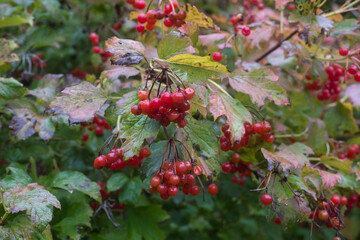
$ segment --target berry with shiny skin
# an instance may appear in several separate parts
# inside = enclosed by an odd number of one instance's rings
[[[273,201],[273,199],[271,195],[266,193],[267,194],[264,194],[262,195],[260,200],[262,204],[266,206],[270,205]]]
[[[216,62],[220,62],[222,59],[222,54],[219,52],[214,52],[212,56],[212,59]]]
[[[208,186],[208,190],[209,194],[214,195],[218,194],[218,186],[215,184],[213,183]]]

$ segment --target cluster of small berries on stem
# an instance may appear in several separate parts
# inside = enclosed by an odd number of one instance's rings
[[[244,123],[245,133],[241,139],[242,140],[236,140],[232,145],[231,142],[231,136],[232,136],[230,128],[229,130],[229,125],[223,125],[222,130],[223,134],[224,134],[220,139],[220,146],[222,151],[237,150],[241,147],[247,147],[249,142],[249,137],[257,133],[263,138],[265,142],[270,143],[274,142],[274,137],[272,133],[272,128],[269,122],[265,121],[261,121],[263,122],[258,122],[251,125],[251,123],[247,122]]]
[[[244,186],[246,183],[246,177],[250,177],[252,173],[251,169],[252,169],[253,165],[251,163],[243,161],[238,153],[235,152],[232,156],[230,161],[228,162],[223,163],[221,167],[222,167],[223,172],[228,173],[235,175],[231,178],[231,182],[235,184],[239,184],[240,186]]]
[[[116,139],[112,147],[109,146],[113,138],[117,138],[118,134],[116,133],[110,136],[104,143],[100,150],[99,155],[94,161],[94,167],[97,169],[101,169],[104,167],[109,169],[113,171],[120,170],[124,168],[128,165],[133,168],[141,166],[143,159],[151,156],[151,151],[146,147],[144,147],[140,150],[139,155],[135,155],[128,160],[124,162],[123,155],[123,150],[120,148],[116,148],[117,142],[118,144],[119,139]],[[106,156],[102,154],[105,146],[109,147],[110,149]]]
[[[46,62],[42,59],[42,54],[39,53],[31,57],[31,61],[33,65],[37,68],[41,68],[42,69],[46,67],[47,66]]]
[[[147,9],[146,13],[140,13],[137,18],[138,23],[139,23],[136,27],[137,32],[142,33],[146,30],[151,31],[155,29],[155,25],[158,20],[164,19],[163,22],[166,27],[179,27],[184,24],[184,21],[186,17],[186,12],[182,10],[179,10],[178,3],[174,0],[170,0],[170,4],[165,4],[163,11],[159,5],[159,9],[155,10],[149,10]],[[125,0],[132,5],[132,1],[136,5],[137,1],[129,0]],[[142,9],[146,8],[141,5],[142,8],[137,9]]]
[[[95,135],[100,136],[104,135],[103,134],[103,129],[107,130],[111,130],[112,129],[110,125],[107,123],[105,119],[100,117],[95,114],[93,119],[92,123],[80,123],[82,127],[86,127],[89,131],[94,131]],[[86,142],[89,138],[89,136],[85,131],[82,136],[82,141]]]
[[[89,35],[89,37],[93,46],[92,50],[94,54],[99,54],[102,60],[102,62],[106,62],[108,58],[110,58],[112,55],[112,53],[108,51],[105,51],[105,49],[98,46],[99,44],[99,35],[93,32]]]
[[[262,0],[245,0],[243,4],[243,5],[246,10],[250,10],[251,9],[251,5],[255,5],[258,9],[259,10],[265,9],[264,8],[264,3],[263,5]]]
[[[168,126],[172,122],[176,122],[179,128],[184,128],[187,124],[186,113],[190,108],[189,100],[193,98],[195,91],[191,88],[180,88],[180,84],[178,82],[176,89],[172,90],[172,79],[168,75],[168,69],[163,68],[157,76],[153,77],[153,71],[150,70],[146,80],[145,89],[138,92],[138,97],[140,101],[137,105],[132,106],[131,111],[134,115],[139,115],[143,114],[151,118],[161,122],[162,126]],[[147,91],[148,82],[151,78],[152,83],[149,91]],[[175,79],[182,83],[181,79],[172,72]],[[158,83],[158,87],[156,93],[154,93],[154,86]],[[161,89],[161,84],[165,84],[165,88]],[[151,99],[152,95],[156,96]]]
[[[347,149],[347,151],[345,155],[341,150],[339,153],[339,159],[352,159],[356,158],[356,156],[360,153],[359,146],[356,144],[355,144],[351,146]]]
[[[242,14],[239,14],[232,16],[230,21],[233,26],[235,34],[236,33],[240,33],[244,36],[246,37],[250,35],[251,33],[251,29],[248,27],[243,25],[243,18]]]
[[[148,191],[151,193],[159,193],[161,198],[165,200],[169,198],[177,195],[180,187],[183,193],[187,195],[188,194],[195,196],[199,194],[201,190],[199,186],[195,183],[197,178],[200,185],[204,191],[204,187],[199,176],[203,174],[203,169],[199,166],[194,164],[190,154],[189,155],[191,161],[181,161],[178,155],[178,151],[176,146],[176,142],[182,143],[178,140],[173,139],[169,139],[165,147],[161,163],[160,169],[156,172],[155,176],[151,179],[150,184],[148,187]],[[218,192],[218,188],[215,183],[211,183],[208,187],[208,193],[215,196]],[[184,145],[182,146],[186,149]]]

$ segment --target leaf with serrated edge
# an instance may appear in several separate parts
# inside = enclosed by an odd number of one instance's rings
[[[288,173],[290,169],[300,169],[304,167],[309,161],[306,155],[313,154],[312,149],[303,144],[299,143],[295,143],[288,146],[283,144],[279,146],[279,150],[275,152],[271,152],[263,148],[261,150],[264,156],[267,160],[269,164],[270,169],[274,164],[279,163],[284,172]]]
[[[51,221],[52,217],[52,211],[50,205],[60,209],[60,203],[55,196],[36,183],[33,183],[26,186],[17,185],[10,189],[4,192],[3,197],[5,205],[10,207],[12,213],[14,214],[25,210],[27,214],[31,219],[34,224],[40,227],[44,227]]]
[[[191,83],[200,82],[205,82],[208,78],[215,77],[224,77],[228,72],[225,66],[219,63],[210,60],[210,57],[208,56],[203,57],[194,55],[186,54],[181,54],[170,58],[165,61],[171,67],[184,73],[187,82]]]
[[[265,69],[259,69],[249,72],[236,72],[232,74],[229,78],[229,82],[232,88],[237,91],[249,94],[253,102],[260,106],[264,105],[264,100],[268,99],[272,101],[277,105],[288,105],[289,101],[285,90],[273,82],[278,80],[278,76],[274,74],[271,70]]]
[[[107,188],[109,192],[113,192],[116,191],[124,186],[129,180],[129,178],[123,173],[115,173],[114,175],[113,173],[107,182]]]
[[[16,185],[25,186],[31,183],[32,180],[30,176],[23,170],[18,168],[10,167],[6,169],[11,172],[11,174],[7,176],[0,181],[0,187],[4,189],[5,190],[7,190],[15,186]]]
[[[145,139],[153,137],[156,138],[160,128],[160,122],[153,119],[148,118],[146,115],[136,116],[129,113],[125,118],[121,125],[119,132],[119,138],[125,138],[126,140],[122,145],[123,150],[125,159],[129,159],[135,155],[138,155],[141,147]]]
[[[96,201],[101,202],[101,197],[99,192],[100,188],[98,184],[92,181],[83,174],[84,173],[73,171],[63,171],[58,174],[54,179],[52,183],[52,187],[63,189],[68,191],[71,193],[75,190],[76,190],[85,194],[91,197],[96,200]]]
[[[302,176],[304,177],[310,175],[317,175],[321,177],[322,183],[324,187],[331,188],[335,186],[341,179],[341,175],[337,173],[336,174],[325,171],[314,167],[308,166],[307,166],[302,169]]]
[[[251,115],[245,107],[241,103],[241,102],[223,93],[217,92],[212,92],[209,97],[209,104],[210,102],[209,110],[212,114],[214,116],[214,120],[223,115],[227,117],[227,122],[230,126],[231,132],[232,132],[232,136],[234,140],[240,140],[245,132],[244,126],[243,126],[245,122],[251,122],[252,120]]]
[[[145,48],[143,44],[137,41],[126,39],[120,39],[116,37],[109,38],[111,39],[106,40],[105,45],[106,51],[108,51],[112,53],[113,54],[111,58],[111,63],[117,65],[127,65],[136,64],[140,63],[143,58],[144,58]]]
[[[1,98],[6,99],[10,99],[23,96],[26,92],[26,89],[22,86],[24,85],[13,78],[0,78],[0,100]]]
[[[168,34],[163,37],[159,44],[157,48],[158,55],[160,59],[165,59],[177,54],[182,54],[187,52],[186,50],[190,45],[191,47],[191,41],[188,37],[184,37],[182,38],[179,36],[173,33],[174,34]]]
[[[328,156],[324,155],[320,157],[320,162],[331,167],[333,167],[337,169],[342,172],[349,174],[351,170],[352,163],[353,162],[348,159],[338,159],[337,157],[333,156]]]
[[[97,111],[101,109],[107,99],[104,93],[98,88],[97,88],[88,82],[81,82],[80,84],[70,87],[66,88],[62,91],[62,95],[56,97],[50,104],[51,110],[48,111],[55,114],[64,114],[68,115],[71,123],[84,122],[92,119],[94,115]]]
[[[192,6],[189,4],[187,4],[184,9],[186,13],[186,17],[184,21],[187,22],[196,23],[199,27],[210,28],[216,27],[215,26],[212,19],[204,14],[205,13],[200,13],[198,9],[194,6]]]

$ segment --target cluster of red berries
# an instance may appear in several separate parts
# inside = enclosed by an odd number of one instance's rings
[[[264,3],[263,5],[262,0],[245,0],[243,5],[246,10],[250,10],[252,6],[250,5],[255,5],[258,9],[259,10],[265,9],[264,8]]]
[[[103,134],[103,129],[110,130],[112,129],[110,125],[108,124],[104,118],[98,117],[95,113],[93,120],[91,124],[87,123],[81,123],[81,126],[85,127],[90,131],[94,131],[95,135],[100,136],[104,135]],[[82,141],[86,142],[89,138],[89,135],[86,133],[84,133],[82,137]]]
[[[76,68],[70,72],[71,75],[80,79],[80,80],[84,80],[88,74],[87,72],[79,68]]]
[[[244,123],[245,133],[241,140],[236,140],[232,146],[231,141],[231,132],[229,128],[229,125],[223,125],[222,130],[223,134],[224,134],[220,139],[220,144],[221,150],[226,151],[232,150],[236,151],[237,150],[241,147],[247,147],[249,142],[249,137],[257,133],[260,134],[264,141],[268,143],[272,143],[274,141],[274,137],[272,134],[272,128],[269,122],[265,121],[251,125],[251,123],[247,122]]]
[[[102,197],[102,199],[107,199],[111,197],[111,192],[110,194],[107,190],[107,188],[102,181],[98,181],[97,183],[100,187],[101,188],[100,191],[99,191]],[[123,210],[126,208],[125,204],[117,203],[112,203],[111,205],[111,209],[114,210],[118,209],[119,210]],[[96,201],[89,202],[91,207],[94,211],[100,207],[100,203]],[[115,192],[116,196],[115,199],[117,199],[117,197],[119,194],[121,190],[121,188]]]
[[[31,61],[34,66],[38,68],[44,68],[48,65],[46,63],[42,58],[42,54],[39,53],[37,54],[31,58]]]
[[[162,93],[160,97],[156,97],[150,100],[148,92],[144,90],[140,90],[138,93],[138,97],[140,101],[137,105],[132,106],[131,111],[134,115],[140,115],[142,114],[147,115],[151,118],[161,122],[162,126],[168,126],[172,122],[177,122],[178,128],[183,128],[187,125],[188,121],[185,119],[186,113],[190,108],[190,104],[188,101],[192,99],[195,93],[195,91],[191,88],[178,88],[174,93],[166,92]]]
[[[249,170],[253,167],[251,163],[243,161],[238,153],[233,153],[232,157],[230,162],[226,162],[222,164],[222,168],[223,172],[227,173],[231,173],[234,175],[231,179],[231,182],[235,184],[239,184],[240,186],[244,186],[246,183],[246,177],[250,177],[252,172]]]
[[[360,72],[358,72],[358,69],[356,65],[350,65],[348,68],[348,73],[354,76],[354,80],[357,82],[360,82]],[[339,54],[342,56],[347,56],[349,53],[349,49],[347,47],[343,47],[339,49]],[[347,74],[346,78],[346,80],[348,76]],[[360,55],[360,50],[359,53]]]
[[[99,54],[102,60],[102,62],[106,62],[108,58],[110,58],[112,55],[112,53],[107,51],[105,51],[105,49],[98,46],[99,42],[99,38],[98,34],[94,33],[91,33],[89,37],[93,46],[92,50],[94,54]]]
[[[94,164],[93,164],[96,169],[101,169],[104,167],[108,168],[113,171],[116,170],[120,170],[126,167],[126,164],[133,168],[139,166],[141,166],[142,162],[143,159],[148,157],[151,156],[151,152],[147,147],[143,147],[139,152],[139,156],[135,155],[133,157],[126,161],[123,160],[123,152],[121,148],[111,149],[107,155],[101,155],[97,157],[94,161]]]
[[[167,27],[179,27],[183,24],[186,17],[186,12],[182,10],[176,11],[178,8],[178,4],[176,1],[172,1],[172,5],[170,4],[166,4],[163,12],[161,9],[155,10],[150,10],[145,13],[140,13],[137,18],[137,20],[139,23],[136,27],[137,32],[141,33],[145,31],[146,30],[151,31],[155,29],[155,25],[158,20],[164,19],[163,23]],[[143,24],[145,24],[146,23],[145,27]]]
[[[151,193],[159,193],[161,198],[165,200],[171,196],[175,196],[178,194],[179,186],[184,194],[190,194],[194,196],[198,195],[200,192],[200,187],[195,183],[196,179],[196,176],[200,176],[203,172],[202,168],[199,166],[194,166],[188,161],[176,161],[173,165],[173,163],[169,161],[163,163],[160,170],[158,170],[153,178],[152,178],[148,187],[148,191]],[[208,190],[209,194],[214,195],[218,194],[218,186],[213,183],[208,186]]]
[[[230,20],[232,25],[234,26],[234,30],[236,33],[240,33],[245,37],[250,35],[251,33],[251,31],[249,27],[243,25],[243,18],[242,14],[239,14],[232,16]]]
[[[360,201],[359,196],[357,193],[353,193],[348,199],[346,196],[341,196],[341,197],[337,195],[333,195],[330,200],[336,206],[342,205],[347,207],[348,211],[349,210],[353,209],[355,205],[359,208],[360,208]]]
[[[141,10],[145,8],[146,6],[146,2],[143,0],[126,0],[127,3],[130,4],[135,8]]]
[[[322,86],[320,83],[320,79],[318,79],[311,83],[306,83],[305,86],[306,89],[315,91],[320,90],[321,90],[317,95],[318,100],[321,101],[330,100],[334,102],[336,102],[341,91],[342,90],[340,86],[339,87],[340,81],[340,77],[344,76],[345,72],[345,68],[338,64],[333,64],[330,66],[328,66],[325,70],[328,76],[328,80],[324,82]],[[312,79],[310,75],[311,74],[306,74],[305,78],[309,81],[313,80]]]
[[[345,158],[349,159],[353,159],[360,153],[359,146],[356,144],[353,145],[348,148],[348,149],[346,154],[342,153],[342,151],[339,152],[339,159],[345,159]]]

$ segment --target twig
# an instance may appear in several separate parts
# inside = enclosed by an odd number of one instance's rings
[[[278,42],[275,46],[270,49],[257,59],[254,61],[259,62],[265,58],[274,51],[281,46],[283,42],[288,40],[291,39],[294,35],[298,33],[298,30],[294,30],[289,36],[282,40]]]

